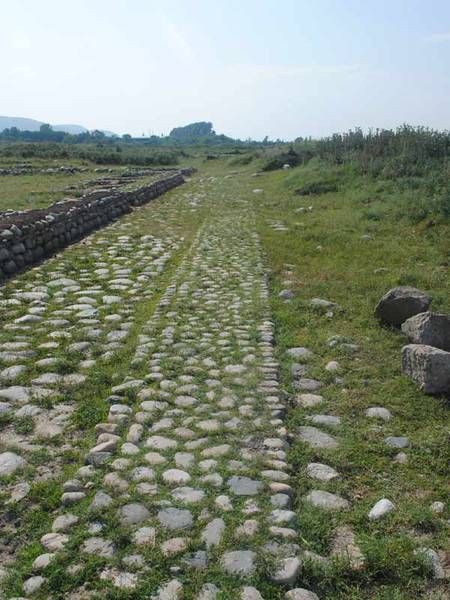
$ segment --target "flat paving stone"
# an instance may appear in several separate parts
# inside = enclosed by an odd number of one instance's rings
[[[305,496],[305,500],[309,503],[318,508],[331,511],[345,509],[349,508],[350,505],[348,501],[340,496],[331,493],[326,491],[318,490],[313,490]]]
[[[327,482],[339,477],[339,473],[334,469],[326,464],[318,463],[309,463],[306,468],[306,472],[309,477],[322,481]]]
[[[143,505],[138,503],[131,503],[125,505],[119,509],[118,514],[120,520],[123,525],[133,525],[138,524],[146,520],[150,517],[150,513],[147,508]]]
[[[317,428],[310,426],[303,426],[298,429],[300,439],[306,443],[313,448],[326,449],[336,449],[339,445],[337,440],[332,436],[324,432]]]
[[[233,476],[227,481],[228,486],[233,493],[238,496],[252,496],[257,495],[261,491],[263,487],[263,483],[260,481],[254,480],[245,476]]]
[[[157,519],[162,526],[170,530],[179,530],[190,529],[193,525],[193,516],[191,512],[185,509],[167,508],[159,511],[157,515]]]
[[[250,550],[235,550],[223,554],[220,561],[222,567],[225,572],[231,575],[245,576],[252,575],[256,568],[256,553]]]

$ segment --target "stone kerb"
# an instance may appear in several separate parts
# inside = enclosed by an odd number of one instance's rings
[[[0,214],[0,281],[29,266],[33,265],[72,243],[81,239],[91,232],[104,226],[123,215],[132,211],[134,206],[140,206],[163,194],[171,189],[184,183],[184,175],[191,175],[194,169],[184,169],[167,177],[132,191],[118,192],[99,198],[91,198],[87,195],[75,201],[59,202],[43,210],[33,210],[22,212]]]

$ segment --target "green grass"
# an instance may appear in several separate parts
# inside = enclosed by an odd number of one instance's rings
[[[92,171],[84,173],[68,174],[40,174],[13,176],[0,176],[0,211],[9,209],[18,210],[25,210],[39,208],[45,208],[53,203],[63,199],[64,196],[72,196],[72,193],[65,191],[68,186],[80,184],[93,178]]]
[[[428,507],[435,499],[448,503],[448,404],[444,398],[425,396],[400,372],[400,351],[406,340],[400,332],[383,327],[374,319],[373,309],[383,293],[395,285],[413,285],[428,291],[433,297],[432,310],[450,312],[450,280],[448,276],[449,222],[441,216],[431,221],[429,211],[418,221],[410,216],[416,212],[403,188],[358,175],[349,169],[314,165],[275,173],[244,182],[247,191],[256,186],[265,192],[253,201],[269,269],[279,357],[283,365],[283,384],[292,391],[292,382],[284,352],[291,346],[306,346],[316,354],[309,374],[327,382],[333,378],[323,369],[328,360],[338,360],[345,385],[324,385],[325,406],[311,409],[291,408],[288,427],[295,436],[296,426],[309,424],[304,418],[306,414],[323,413],[341,416],[343,424],[336,430],[328,429],[343,441],[336,452],[313,451],[301,442],[293,443],[290,459],[297,477],[296,487],[300,528],[303,537],[313,551],[327,555],[335,525],[350,524],[366,557],[366,568],[360,574],[336,567],[324,577],[322,573],[307,569],[307,581],[320,597],[328,599],[347,598],[406,599],[425,597],[430,587],[429,571],[412,552],[419,545],[449,552],[447,515],[434,515]],[[300,500],[311,488],[324,488],[303,475],[306,464],[314,460],[331,464],[342,474],[342,479],[325,489],[342,495],[351,501],[351,510],[330,515],[309,507]],[[388,435],[407,435],[411,441],[408,465],[393,464],[394,451],[382,441]],[[366,513],[382,496],[391,499],[398,509],[382,521],[370,523]],[[345,335],[361,347],[357,353],[347,354],[328,347],[327,340],[334,335]],[[388,423],[376,423],[363,414],[369,406],[386,406],[394,416]],[[340,304],[331,319],[308,304],[313,297],[324,298]],[[314,190],[331,181],[337,182],[339,191],[299,198],[294,192],[300,187]],[[294,289],[295,299],[283,302],[277,295],[284,288]],[[269,224],[276,220],[286,224],[288,231],[275,231]],[[423,194],[427,182],[421,180],[418,185]],[[375,425],[381,425],[381,431],[372,430]]]

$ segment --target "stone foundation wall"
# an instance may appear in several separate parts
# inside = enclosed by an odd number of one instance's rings
[[[121,216],[132,211],[133,207],[142,205],[159,196],[171,189],[184,183],[184,176],[192,175],[193,169],[183,169],[170,176],[133,191],[120,191],[98,198],[95,194],[83,196],[78,200],[57,203],[45,209],[33,210],[22,212],[0,214],[0,281],[23,269],[36,263],[74,242],[80,240],[91,232],[104,226]]]

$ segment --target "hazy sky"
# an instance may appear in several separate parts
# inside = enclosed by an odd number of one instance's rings
[[[167,133],[172,127],[199,120],[212,120],[217,132],[243,138],[318,136],[355,127],[391,127],[406,122],[450,129],[450,0],[0,0],[0,115],[24,116],[55,123],[76,123],[123,133]]]

